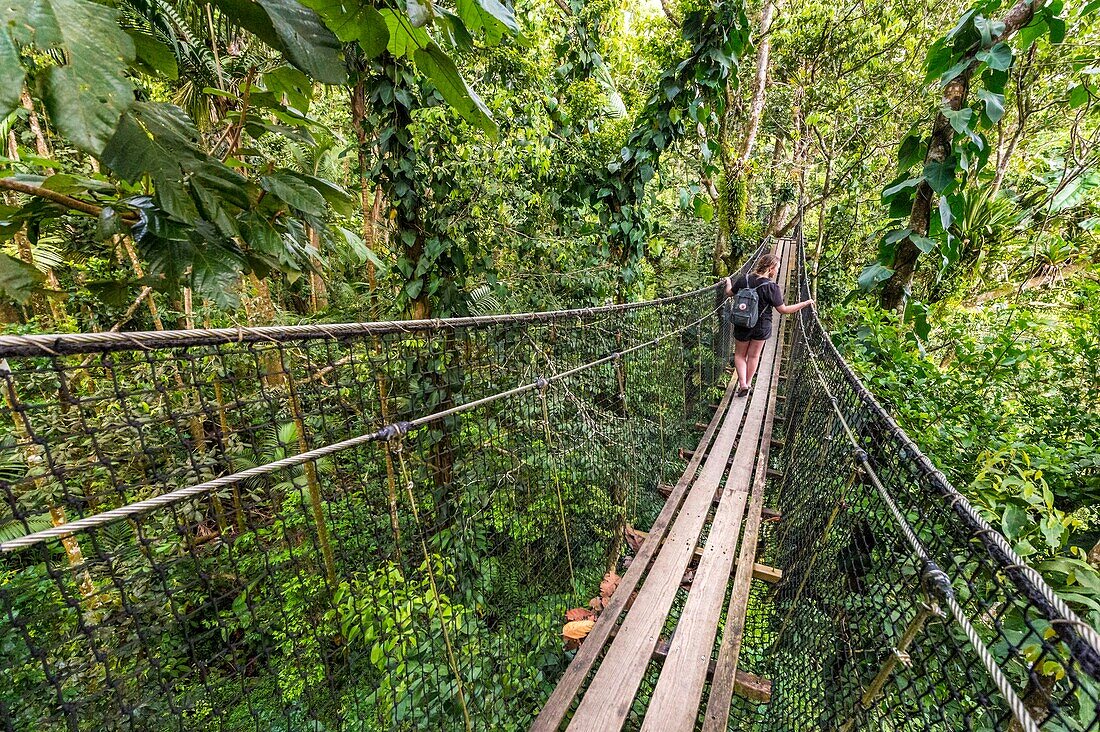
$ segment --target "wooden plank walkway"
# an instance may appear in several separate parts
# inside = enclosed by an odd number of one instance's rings
[[[642,681],[654,658],[661,663],[660,675],[647,706],[641,729],[652,732],[696,729],[707,682],[711,685],[704,723],[705,729],[725,730],[734,692],[759,700],[771,683],[737,669],[749,592],[753,575],[765,579],[781,577],[781,571],[756,564],[755,559],[782,356],[782,318],[775,314],[775,330],[762,355],[756,383],[748,399],[733,397],[737,382],[733,378],[677,484],[670,489],[666,503],[616,591],[531,728],[538,732],[558,731],[568,718],[568,730],[599,732],[621,729],[630,712]],[[670,642],[661,638],[686,569],[693,562],[698,562],[688,597]],[[791,240],[780,240],[782,281],[788,281],[793,257]],[[712,658],[723,613],[727,619],[716,663]],[[588,684],[570,717],[569,712],[586,680]],[[713,506],[706,543],[699,544]],[[729,609],[723,606],[732,581]]]

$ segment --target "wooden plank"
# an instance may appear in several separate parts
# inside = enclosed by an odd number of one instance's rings
[[[757,386],[749,398],[748,414],[723,493],[696,571],[694,583],[678,622],[676,632],[652,695],[641,728],[642,732],[689,732],[695,728],[706,679],[707,664],[700,659],[710,659],[738,546],[741,524],[752,486],[753,466],[761,449],[761,432],[765,431],[764,441],[771,440],[765,423],[772,388],[775,381],[779,334],[774,328],[761,359],[763,364]],[[753,563],[756,538],[752,537],[753,557],[741,552],[741,562]]]
[[[766,521],[774,521],[778,522],[782,520],[782,514],[779,510],[769,507],[762,508],[762,518]],[[667,484],[658,484],[657,490],[662,496],[669,497],[672,493],[675,487]],[[722,489],[720,488],[715,494],[712,505],[717,506],[721,497]]]
[[[685,460],[689,460],[695,457],[697,451],[691,450],[680,449],[678,454],[680,458]],[[726,465],[728,467],[733,463],[731,458]],[[705,454],[701,456],[704,459],[708,456]]]
[[[770,400],[764,427],[763,444],[757,463],[743,539],[717,662],[713,676],[703,724],[703,732],[726,732],[738,662],[743,639],[744,625],[751,583],[748,565],[755,558],[756,544],[760,523],[770,446],[770,438],[775,416],[778,380],[773,380],[770,391]],[[791,260],[787,246],[786,279],[790,280]],[[779,353],[774,367],[778,371],[782,366],[782,353]],[[782,341],[783,330],[777,340]]]
[[[630,611],[622,622],[620,630],[605,655],[568,726],[568,730],[600,732],[620,729],[629,711],[663,626],[708,514],[713,494],[725,471],[725,465],[740,430],[741,419],[746,409],[746,400],[740,399],[730,407],[706,460],[663,543]]]
[[[739,670],[735,676],[734,691],[738,696],[761,703],[767,703],[771,701],[772,683],[769,679],[750,673]],[[654,650],[653,658],[663,662],[667,657],[670,641],[662,639]],[[709,681],[717,664],[715,660],[710,660],[707,666],[706,676]]]
[[[759,563],[754,563],[752,574],[753,578],[773,584],[781,580],[783,576],[783,570]],[[704,551],[703,547],[696,546],[693,555],[693,559],[697,561],[702,556]],[[633,533],[645,539],[648,537],[648,532],[635,529],[630,529]]]
[[[708,446],[722,423],[737,385],[732,379],[699,443],[700,459],[690,461],[650,530],[651,534],[659,538],[657,542],[646,542],[623,577],[609,604],[602,613],[540,712],[531,728],[532,732],[550,732],[559,728],[577,693],[602,650],[634,590],[656,551],[699,468],[702,458],[702,450]]]
[[[735,676],[734,687],[734,693],[744,698],[761,703],[767,703],[771,701],[772,681],[752,673],[739,670]],[[669,640],[663,638],[658,641],[651,658],[663,662],[667,657],[670,644]],[[710,660],[707,666],[707,680],[711,678],[716,665],[715,660]],[[612,638],[616,631],[612,630]]]

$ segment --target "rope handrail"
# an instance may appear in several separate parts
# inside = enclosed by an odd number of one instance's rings
[[[508,398],[537,390],[544,391],[549,385],[622,358],[627,355],[655,346],[713,317],[717,308],[698,319],[649,340],[560,372],[450,408],[412,419],[390,423],[373,432],[360,435],[207,481],[62,524],[0,543],[0,553],[7,553],[37,545],[49,540],[72,535],[76,532],[102,527],[120,520],[165,507],[227,487],[294,467],[372,442],[388,441],[447,418]],[[10,375],[8,367],[0,360],[0,375]]]
[[[615,572],[649,571],[629,529],[652,530],[684,457],[701,461],[698,433],[727,387],[734,330],[713,286],[647,302],[559,311],[437,320],[135,333],[0,337],[0,638],[0,728],[151,731],[198,725],[223,729],[402,729],[521,728],[531,721],[576,646],[574,624],[635,599]],[[730,724],[763,729],[1067,729],[1100,732],[1098,636],[947,480],[861,382],[811,308],[798,314],[776,388],[777,413],[761,498],[776,516],[760,526],[756,560],[782,571],[780,581],[749,597],[738,666],[772,690],[769,702],[734,696]],[[805,247],[799,227],[797,288],[808,297]],[[640,711],[654,692],[644,685],[631,703]],[[673,573],[683,592],[699,579]]]
[[[814,308],[808,308],[799,314],[802,327],[809,321],[823,336],[820,341],[860,400],[888,426],[891,438],[902,446],[907,458],[915,462],[921,471],[941,494],[946,504],[983,544],[1005,573],[1028,598],[1042,608],[1058,634],[1065,640],[1089,675],[1100,675],[1100,634],[1090,625],[1081,620],[1054,591],[1038,571],[1028,565],[1008,543],[1002,533],[991,526],[977,511],[966,497],[958,491],[862,382],[832,340]],[[800,226],[798,230],[799,286],[802,297],[809,297],[809,285],[805,260],[805,244]]]
[[[628,312],[681,302],[714,289],[720,280],[707,286],[665,297],[636,302],[560,310],[444,318],[344,323],[329,323],[179,330],[13,335],[0,335],[0,358],[43,355],[72,355],[150,349],[181,348],[225,344],[300,341],[314,339],[337,339],[362,336],[375,336],[402,333],[422,333],[473,327],[527,323],[546,323],[596,315]],[[748,257],[749,262],[766,246],[766,242]]]

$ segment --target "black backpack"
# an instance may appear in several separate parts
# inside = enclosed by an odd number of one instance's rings
[[[758,322],[760,314],[760,303],[756,289],[767,281],[760,282],[754,287],[748,287],[749,280],[746,274],[746,286],[738,291],[731,300],[731,308],[730,319],[735,326],[748,329],[754,328]]]

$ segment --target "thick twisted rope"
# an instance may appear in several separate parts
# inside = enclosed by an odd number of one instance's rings
[[[540,377],[534,381],[466,403],[408,421],[402,421],[387,425],[378,430],[296,454],[285,458],[156,496],[0,543],[0,552],[10,552],[74,533],[107,525],[123,519],[146,513],[258,477],[264,476],[372,442],[388,441],[431,423],[505,399],[538,390],[543,390],[551,383],[558,382],[643,349],[651,348],[713,317],[717,313],[715,308],[696,320],[662,334],[652,339],[548,377]]]

